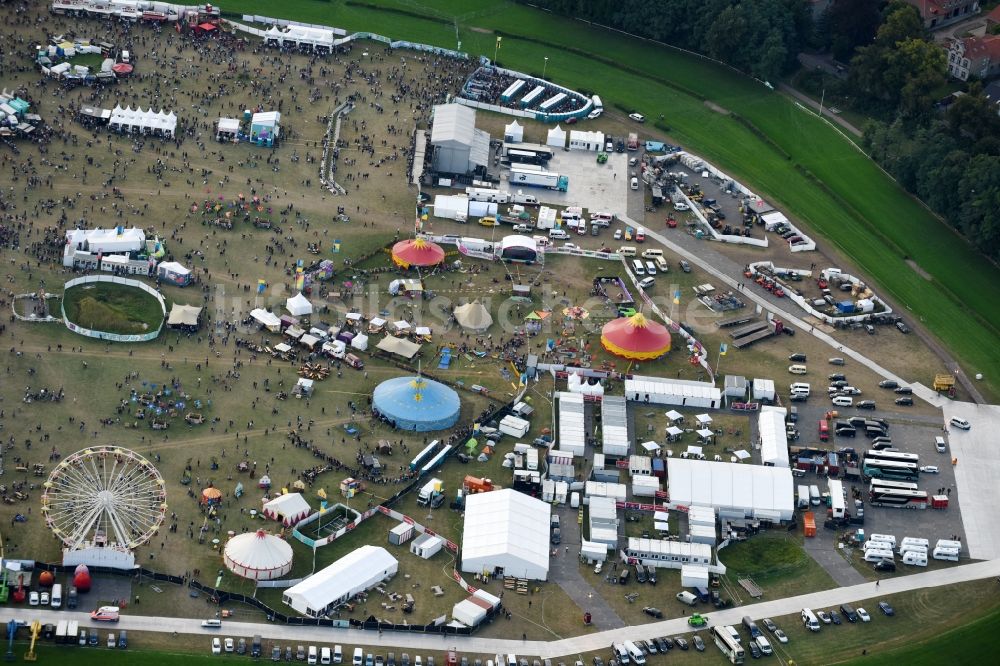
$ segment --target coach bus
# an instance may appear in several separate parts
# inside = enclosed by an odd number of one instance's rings
[[[919,466],[915,463],[890,460],[885,460],[871,459],[866,457],[863,467],[863,473],[866,477],[909,482],[916,482],[919,478]]]
[[[926,509],[928,504],[928,495],[925,491],[876,487],[870,491],[869,501],[872,506],[911,509]]]
[[[918,463],[920,455],[913,453],[898,451],[868,450],[865,455],[867,458],[883,460],[893,460],[907,462]]]
[[[869,490],[871,491],[876,488],[887,489],[914,490],[918,490],[918,484],[914,482],[908,482],[896,481],[874,478],[870,480]]]
[[[720,626],[714,626],[711,631],[714,642],[732,664],[743,664],[745,659],[745,653],[740,643],[733,638],[735,631],[732,627]]]

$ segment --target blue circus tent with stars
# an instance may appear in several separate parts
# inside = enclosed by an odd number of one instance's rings
[[[398,377],[387,380],[378,385],[373,392],[373,407],[388,421],[394,424],[397,429],[421,432],[439,430],[451,427],[457,422],[460,412],[460,399],[456,391],[441,383],[421,376]]]

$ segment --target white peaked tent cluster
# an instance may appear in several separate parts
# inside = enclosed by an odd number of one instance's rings
[[[300,292],[294,296],[286,299],[286,308],[290,314],[297,317],[312,314],[313,307],[309,300]]]
[[[140,108],[134,110],[129,106],[123,109],[120,105],[116,105],[111,114],[109,125],[111,129],[126,133],[139,133],[174,138],[177,122],[177,115],[172,111],[168,113],[162,111],[154,112],[150,109],[144,111]]]
[[[482,332],[487,330],[493,323],[492,317],[487,309],[478,300],[474,302],[459,306],[454,309],[453,314],[457,322],[463,328],[475,332]]]

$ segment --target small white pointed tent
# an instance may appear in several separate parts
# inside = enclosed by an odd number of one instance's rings
[[[493,323],[492,317],[487,309],[478,300],[455,308],[453,313],[455,318],[459,325],[465,329],[477,332],[486,331]]]
[[[524,128],[515,119],[510,124],[506,125],[504,133],[504,141],[510,143],[518,143],[523,141]]]
[[[311,510],[309,504],[300,493],[287,493],[279,496],[263,504],[262,512],[265,517],[281,522],[287,527],[294,525],[308,516]]]
[[[286,300],[286,308],[290,314],[297,317],[307,315],[313,313],[313,306],[305,296],[300,292],[294,296]]]
[[[562,148],[566,146],[567,138],[567,133],[558,125],[548,131],[546,145],[556,147]]]

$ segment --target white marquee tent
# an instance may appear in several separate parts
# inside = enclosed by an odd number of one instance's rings
[[[462,571],[469,573],[493,572],[495,568],[502,568],[505,575],[544,581],[548,575],[550,505],[509,488],[467,496],[462,549]]]
[[[341,558],[332,564],[285,591],[283,601],[299,613],[312,617],[321,617],[359,593],[375,586],[398,572],[398,562],[385,548],[369,545],[364,545]]]
[[[567,134],[558,124],[557,126],[549,130],[548,129],[546,145],[554,147],[562,148],[566,146]]]
[[[311,511],[309,504],[300,493],[286,493],[263,504],[263,516],[281,522],[286,526],[291,526],[308,516]]]
[[[311,314],[313,311],[313,307],[309,300],[300,292],[294,296],[286,299],[286,308],[290,314],[297,317]]]
[[[143,111],[140,107],[133,111],[129,105],[124,109],[118,105],[112,110],[109,125],[114,130],[124,132],[152,134],[168,137],[173,137],[177,126],[177,115],[172,111],[168,113],[162,111],[154,112],[150,109]]]
[[[760,436],[761,454],[762,464],[787,468],[789,464],[789,451],[783,411],[766,408],[759,413],[758,422]]]
[[[667,463],[671,507],[701,506],[714,508],[724,515],[779,521],[786,521],[792,518],[795,504],[793,479],[789,467],[775,467],[675,458],[668,458]]]
[[[505,126],[504,137],[505,142],[510,143],[519,143],[523,141],[524,129],[515,119],[509,124]]]

